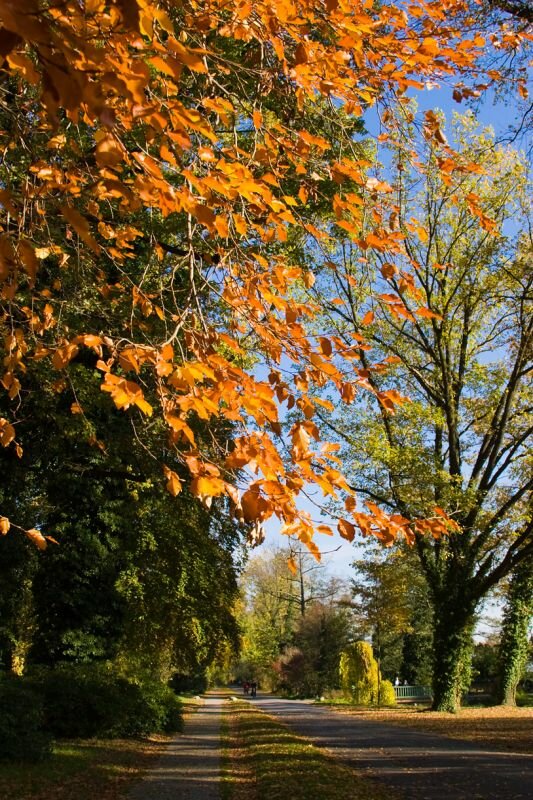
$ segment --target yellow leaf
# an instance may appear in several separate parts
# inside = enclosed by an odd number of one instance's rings
[[[7,534],[10,528],[10,523],[8,518],[6,517],[0,517],[0,534],[5,535]]]
[[[215,220],[215,227],[219,236],[222,238],[227,238],[229,234],[229,229],[228,224],[226,218],[221,216],[217,216]]]
[[[95,157],[98,164],[102,166],[114,166],[122,162],[125,152],[123,145],[122,145],[111,132],[99,131],[95,135],[96,143]]]
[[[200,498],[207,497],[217,496],[225,492],[225,482],[219,478],[215,477],[200,476],[193,479],[191,483],[191,492]]]

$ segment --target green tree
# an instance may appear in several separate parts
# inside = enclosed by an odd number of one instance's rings
[[[291,547],[252,556],[241,580],[242,601],[239,614],[243,636],[242,641],[241,663],[237,669],[244,680],[254,674],[265,685],[273,686],[277,682],[281,664],[293,664],[286,669],[297,675],[294,679],[302,693],[317,693],[316,687],[323,682],[322,676],[331,674],[329,662],[319,642],[321,627],[332,648],[336,648],[334,641],[337,635],[343,642],[348,618],[344,610],[336,610],[336,604],[343,592],[342,583],[327,574],[327,570],[299,547]],[[314,677],[306,679],[312,672]]]
[[[426,584],[412,553],[406,547],[397,547],[393,551],[373,548],[367,552],[366,558],[354,562],[355,575],[352,581],[353,604],[360,635],[371,637],[380,670],[387,678],[392,679],[398,675],[416,683],[420,665],[431,646],[431,639],[428,633],[431,629],[432,613]],[[417,653],[410,653],[408,642],[413,642],[416,637]]]
[[[340,654],[353,638],[352,616],[347,608],[315,601],[304,616],[299,619],[294,635],[294,642],[303,659],[298,691],[308,696],[321,696],[325,691],[338,688],[338,669]]]
[[[346,241],[341,251],[347,278],[338,284],[342,303],[329,306],[329,323],[361,362],[356,371],[370,392],[358,396],[351,414],[321,416],[344,445],[345,461],[354,488],[372,510],[377,504],[408,519],[433,518],[442,535],[429,522],[412,525],[418,558],[428,584],[434,613],[434,708],[455,711],[467,679],[475,608],[484,595],[533,551],[532,486],[529,445],[532,433],[530,372],[532,368],[533,316],[531,312],[532,276],[528,261],[531,239],[525,200],[526,168],[518,152],[495,145],[491,131],[477,131],[475,120],[469,115],[455,120],[453,127],[457,155],[448,177],[437,170],[437,162],[443,158],[433,141],[426,147],[424,185],[410,173],[408,152],[401,147],[392,154],[397,171],[392,185],[391,224],[398,228],[398,251],[363,256],[358,246]],[[356,344],[363,333],[383,360],[376,366],[371,363],[365,348]],[[378,300],[369,306],[363,295],[370,281],[380,287]],[[394,415],[389,412],[401,395],[410,399]],[[355,514],[364,531],[371,532],[371,522]],[[378,416],[372,395],[379,397]],[[329,280],[326,268],[322,280]]]
[[[523,676],[530,651],[530,624],[533,612],[533,557],[529,556],[512,571],[504,614],[498,655],[497,698],[502,705],[516,706],[516,693],[519,682]]]

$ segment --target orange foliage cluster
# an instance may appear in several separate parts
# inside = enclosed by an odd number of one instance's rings
[[[354,350],[335,337],[310,338],[305,323],[316,312],[311,302],[296,302],[293,289],[311,290],[315,278],[307,269],[261,253],[261,243],[284,242],[292,225],[321,242],[329,235],[300,215],[315,185],[313,156],[327,156],[332,143],[264,110],[261,98],[272,92],[292,93],[299,109],[325,96],[356,117],[379,98],[402,93],[436,77],[474,75],[485,43],[462,0],[377,5],[371,0],[65,0],[0,0],[0,53],[4,71],[35,88],[42,102],[36,124],[47,137],[48,157],[33,162],[23,192],[0,188],[0,200],[6,219],[0,238],[1,325],[6,333],[2,383],[15,408],[29,359],[49,359],[52,380],[65,371],[81,347],[96,351],[103,388],[117,407],[150,416],[156,404],[167,425],[169,440],[190,475],[190,490],[207,504],[213,496],[229,495],[239,517],[257,526],[275,513],[284,523],[284,532],[297,535],[315,551],[312,520],[297,509],[297,495],[308,482],[319,486],[327,497],[347,493],[347,517],[339,522],[339,533],[351,541],[356,526],[389,542],[400,532],[412,537],[410,522],[371,507],[368,514],[358,513],[332,447],[317,445],[322,435],[313,420],[317,401],[312,388],[332,384],[345,402],[351,403],[360,384],[372,392],[364,372],[352,366],[363,337],[354,333]],[[131,308],[131,327],[119,338],[92,329],[66,333],[58,323],[62,285],[34,290],[41,261],[51,256],[68,269],[69,251],[58,238],[47,238],[46,216],[62,216],[66,242],[76,241],[85,262],[91,264],[103,298],[122,296]],[[123,220],[143,208],[154,209],[163,217],[182,214],[190,239],[177,263],[191,273],[191,297],[186,307],[166,308],[140,284],[128,281],[128,260],[144,232]],[[349,231],[362,249],[375,248],[393,255],[402,249],[402,235],[389,223],[388,184],[367,178],[368,162],[349,152],[328,164],[328,176],[338,187],[332,210],[337,224]],[[223,326],[205,318],[194,292],[195,256],[192,239],[202,235],[217,258],[209,289],[218,295],[226,314]],[[191,414],[207,421],[223,416],[242,429],[224,465],[214,465],[201,450],[190,424]],[[281,407],[301,409],[301,420],[292,427],[290,459],[283,458],[277,442]],[[63,152],[76,152],[77,123],[88,125],[94,139],[93,164],[61,159]],[[435,140],[445,173],[461,167],[447,146],[435,116],[427,115],[425,135]],[[246,340],[274,367],[266,381],[240,366],[247,358]],[[97,267],[103,254],[121,267],[122,281],[108,286]],[[0,444],[20,448],[14,419],[0,419]],[[230,42],[251,44],[249,63],[232,62]],[[244,150],[228,133],[249,125],[252,146]],[[177,472],[163,466],[168,490],[175,496],[183,487]],[[406,398],[386,391],[378,399],[389,412]],[[151,318],[161,321],[163,334],[147,342],[147,322]],[[138,377],[150,371],[155,388],[149,403]],[[245,469],[251,478],[243,493],[237,488],[233,475]],[[296,178],[298,190],[287,195],[282,186],[288,173]],[[424,523],[429,533],[442,533],[442,517]],[[362,233],[363,206],[374,222],[372,232]],[[406,314],[400,297],[390,296],[391,309]],[[258,90],[251,99],[244,90],[251,80]],[[139,125],[144,131],[143,145],[132,134]],[[21,291],[31,294],[31,302],[17,303]],[[155,253],[163,262],[165,249],[154,242]],[[518,44],[509,33],[500,46]],[[0,518],[0,532],[6,533],[10,524]],[[34,529],[28,535],[43,546]],[[473,197],[472,213],[481,215]],[[108,208],[119,209],[110,221]],[[72,413],[84,411],[74,402]]]

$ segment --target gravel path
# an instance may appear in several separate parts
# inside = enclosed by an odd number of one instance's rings
[[[401,791],[408,800],[531,800],[533,796],[533,755],[493,752],[473,743],[448,739],[444,737],[339,714],[325,708],[300,701],[290,701],[260,696],[253,702],[262,710],[280,718],[296,732],[307,737],[316,745],[327,747],[338,758],[359,769],[368,770],[370,776]]]
[[[155,768],[129,794],[130,800],[220,800],[220,729],[221,707],[225,697],[213,695],[205,698],[203,706],[188,718],[185,724],[184,733],[176,736]]]

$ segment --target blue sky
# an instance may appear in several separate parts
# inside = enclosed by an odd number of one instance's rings
[[[332,537],[316,534],[315,542],[324,554],[324,562],[330,565],[330,572],[346,578],[352,574],[351,564],[354,559],[361,557],[363,540],[360,535],[353,543],[349,543],[336,534]],[[518,107],[509,95],[498,99],[491,90],[478,102],[475,110],[477,118],[481,124],[493,126],[497,138],[504,136],[510,125],[515,121]],[[454,112],[465,113],[469,107],[466,103],[458,103],[453,100],[451,87],[445,86],[410,93],[416,99],[420,116],[428,109],[440,109],[449,120]],[[281,523],[275,518],[271,518],[265,525],[267,545],[284,547],[287,543],[287,538],[280,533]],[[309,512],[315,521],[328,523],[336,531],[336,522],[325,514],[321,515],[314,503],[302,495],[299,504],[300,509]],[[368,132],[373,136],[380,134],[378,114],[372,109],[366,115],[365,122]],[[321,505],[322,495],[320,489],[310,490],[312,499]]]

